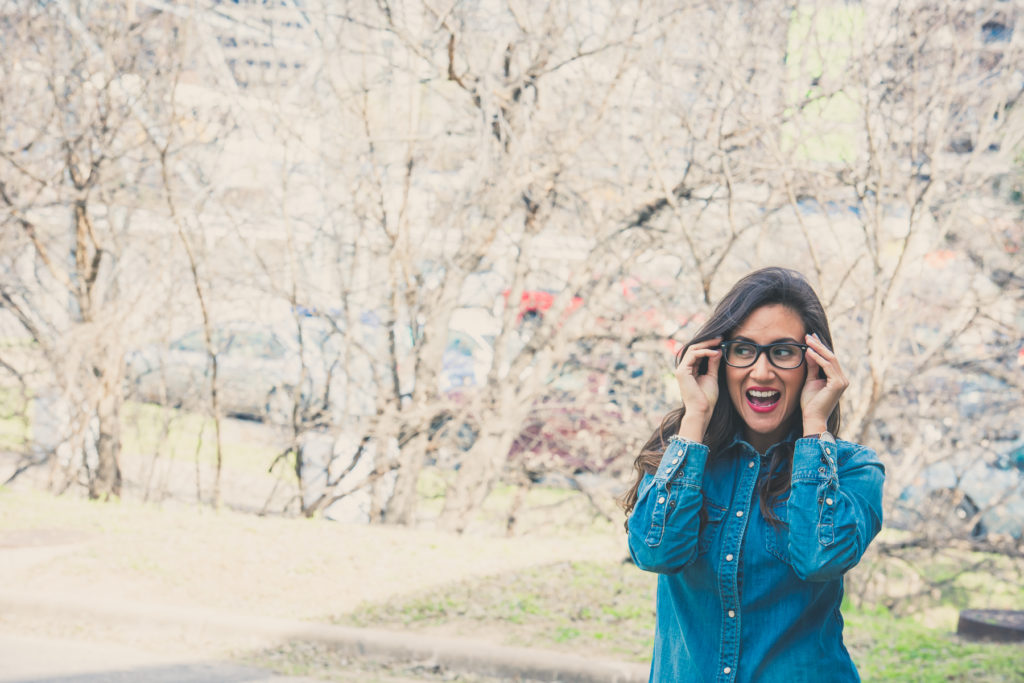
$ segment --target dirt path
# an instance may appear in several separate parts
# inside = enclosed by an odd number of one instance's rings
[[[22,597],[37,595],[57,603],[89,601],[109,607],[151,605],[156,609],[199,609],[232,614],[323,621],[352,610],[363,601],[378,602],[466,578],[572,559],[622,559],[625,549],[616,533],[559,535],[557,526],[550,533],[513,538],[453,535],[431,530],[351,525],[323,521],[260,517],[167,503],[159,507],[132,503],[101,504],[29,491],[0,491],[0,585]],[[98,623],[85,612],[80,617],[43,612],[36,614],[0,615],[0,632],[125,644],[169,654],[193,653],[222,654],[264,645],[249,639],[219,637],[214,628],[197,633],[179,628],[141,624]]]

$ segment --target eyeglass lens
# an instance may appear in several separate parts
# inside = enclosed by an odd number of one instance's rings
[[[803,360],[802,348],[798,345],[788,344],[774,344],[761,347],[767,351],[771,363],[781,369],[793,369],[800,366]],[[759,347],[753,343],[735,342],[726,345],[726,362],[735,367],[746,367],[755,363],[759,355]]]

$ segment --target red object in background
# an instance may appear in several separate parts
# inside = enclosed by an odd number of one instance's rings
[[[557,293],[545,290],[524,290],[521,295],[517,317],[517,322],[521,321],[525,316],[543,314],[552,307]],[[563,314],[567,316],[579,309],[583,304],[583,298],[575,295]],[[506,303],[512,291],[506,289],[503,293]]]
[[[683,347],[683,342],[669,335],[675,335],[690,325],[699,325],[706,321],[707,317],[703,312],[691,313],[683,313],[677,310],[667,310],[658,305],[652,306],[642,298],[642,289],[645,285],[644,281],[634,276],[628,276],[619,281],[623,298],[630,306],[627,313],[621,323],[629,334],[650,333],[662,336],[662,346],[674,359]],[[662,291],[670,290],[675,284],[670,280],[655,280],[649,284]]]
[[[617,283],[620,288],[623,299],[630,305],[629,312],[624,319],[615,321],[615,325],[631,334],[642,332],[652,332],[656,334],[668,328],[680,329],[695,323],[699,324],[706,320],[706,315],[702,313],[684,315],[679,313],[669,314],[657,307],[640,307],[641,299],[638,295],[642,282],[637,278],[629,276]],[[542,317],[552,306],[558,294],[548,290],[537,289],[522,291],[516,322],[521,323],[525,318],[535,316]],[[667,353],[674,357],[678,354],[684,343],[671,337],[665,337],[662,343]],[[573,297],[562,316],[567,317],[583,306],[584,300],[578,295]],[[507,289],[502,292],[506,302],[510,298],[511,290]],[[598,323],[610,323],[598,317]],[[671,319],[671,325],[667,324]]]

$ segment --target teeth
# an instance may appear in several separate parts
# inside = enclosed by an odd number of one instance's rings
[[[775,391],[769,391],[749,390],[748,393],[751,396],[755,398],[770,398],[774,396],[778,395],[779,392]]]

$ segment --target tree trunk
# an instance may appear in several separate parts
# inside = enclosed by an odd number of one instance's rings
[[[120,389],[120,372],[94,368],[95,374],[101,378],[101,383],[98,389],[99,395],[95,407],[95,412],[98,423],[98,432],[96,436],[97,468],[89,483],[89,498],[108,500],[121,494],[122,475],[120,470],[121,424],[121,408],[123,400]]]
[[[513,440],[513,432],[483,433],[462,460],[462,465],[454,482],[447,488],[444,508],[441,515],[440,522],[442,527],[461,533],[465,530],[471,512],[479,508],[498,480]]]
[[[387,505],[384,521],[391,524],[412,525],[415,521],[415,516],[418,499],[417,488],[419,480],[426,458],[426,447],[427,437],[426,433],[420,433],[404,445],[401,450],[400,461],[394,492]]]

